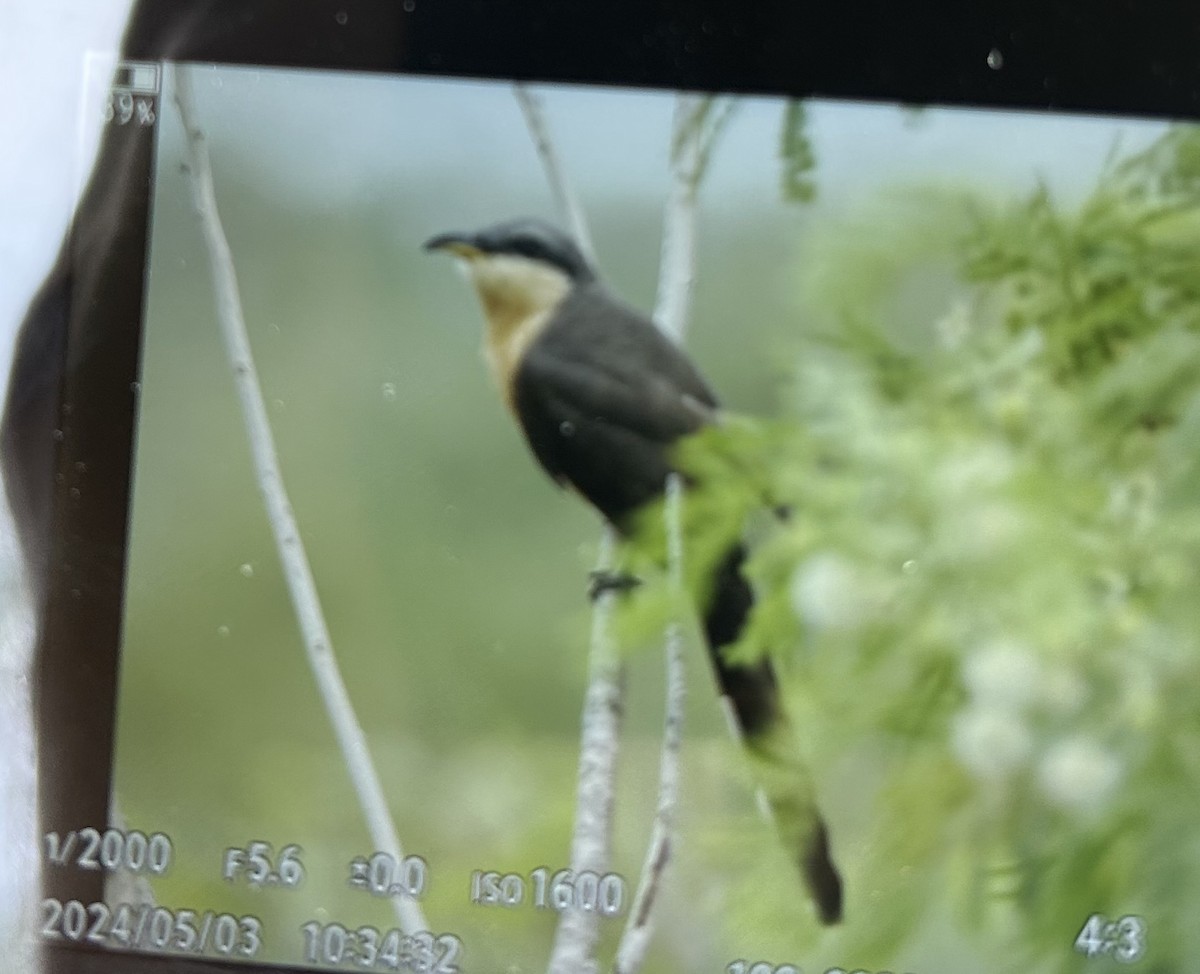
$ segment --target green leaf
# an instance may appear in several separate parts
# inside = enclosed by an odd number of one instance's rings
[[[792,99],[786,104],[781,125],[779,152],[781,164],[781,195],[784,201],[792,203],[810,203],[816,197],[816,185],[811,177],[816,164],[815,154],[807,133],[807,113],[803,101]]]

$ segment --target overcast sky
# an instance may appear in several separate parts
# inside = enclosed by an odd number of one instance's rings
[[[540,173],[540,165],[510,89],[505,84],[227,69],[199,75],[198,109],[209,118],[214,140],[240,131],[253,145],[253,165],[265,167],[274,177],[267,183],[282,195],[351,202],[381,183],[434,173],[465,159],[483,157],[495,187]],[[820,199],[834,208],[890,185],[946,178],[1025,190],[1039,177],[1067,196],[1088,188],[1117,138],[1126,149],[1152,138],[1163,125],[1093,118],[958,110],[930,110],[917,116],[892,106],[827,102],[811,104],[809,134],[816,148]],[[593,194],[655,196],[666,188],[666,153],[673,101],[663,93],[564,86],[542,90],[559,155],[586,205]],[[765,207],[777,204],[780,99],[756,98],[742,101],[719,145],[704,191],[706,205],[758,196]]]

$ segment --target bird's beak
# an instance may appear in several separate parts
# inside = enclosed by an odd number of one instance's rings
[[[454,232],[435,235],[424,243],[424,249],[430,251],[446,251],[457,257],[469,260],[482,256],[483,252],[473,241],[472,235]]]

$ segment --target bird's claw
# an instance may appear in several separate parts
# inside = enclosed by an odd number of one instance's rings
[[[612,591],[619,592],[628,591],[640,585],[642,580],[633,575],[624,572],[592,571],[589,575],[587,593],[590,600],[595,603],[604,593]]]

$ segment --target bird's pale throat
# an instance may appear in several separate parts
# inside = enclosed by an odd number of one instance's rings
[[[546,325],[552,313],[570,290],[570,281],[565,273],[555,268],[517,256],[498,255],[478,258],[469,263],[469,272],[480,298],[486,321],[485,351],[497,383],[508,399],[512,375],[524,353]]]

